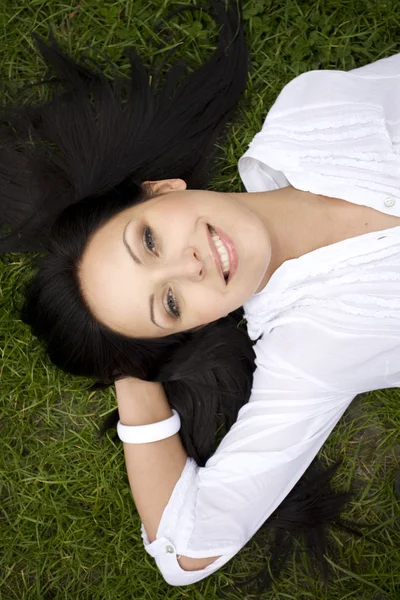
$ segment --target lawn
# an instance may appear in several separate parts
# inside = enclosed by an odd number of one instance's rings
[[[98,431],[103,418],[116,406],[113,390],[88,392],[90,381],[66,375],[52,366],[41,347],[17,317],[24,282],[31,272],[30,256],[8,254],[0,262],[0,434],[0,600],[97,600],[218,599],[218,590],[228,583],[249,577],[264,565],[261,537],[257,536],[220,571],[195,585],[181,588],[168,586],[142,544],[139,519],[128,486],[121,446],[109,435],[99,440]],[[335,533],[336,551],[330,559],[332,578],[326,590],[318,577],[308,575],[303,556],[293,557],[280,580],[262,597],[268,600],[400,600],[400,503],[395,494],[394,480],[400,459],[400,390],[385,390],[356,398],[320,453],[329,462],[340,456],[344,461],[334,480],[340,489],[354,488],[354,499],[349,503],[346,517],[366,524],[364,538]],[[221,157],[219,173],[212,187],[224,191],[243,191],[237,170],[237,161],[260,126],[281,88],[295,76],[311,69],[352,69],[400,51],[400,10],[397,2],[389,0],[250,0],[243,3],[247,36],[252,58],[251,74],[243,106]],[[0,8],[0,78],[3,98],[44,75],[43,65],[33,50],[32,31],[46,36],[50,24],[62,46],[77,54],[94,48],[106,53],[127,73],[127,65],[122,56],[123,47],[135,44],[146,65],[163,56],[152,29],[165,12],[182,3],[165,0],[2,0]],[[208,19],[190,11],[172,19],[168,28],[173,35],[165,44],[180,44],[178,54],[195,66],[209,53],[215,32]],[[234,592],[226,598],[255,598],[249,592]]]

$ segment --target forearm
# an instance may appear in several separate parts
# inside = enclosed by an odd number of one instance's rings
[[[155,442],[140,444],[124,444],[124,450],[127,472],[135,504],[150,540],[155,540],[161,516],[175,486],[181,475],[187,459],[187,455],[183,447],[179,433],[168,438]],[[167,419],[173,414],[161,384],[144,382],[132,378],[116,381],[116,388],[120,420],[123,425],[142,425],[154,423]]]
[[[169,500],[173,490],[183,471],[187,458],[187,454],[183,447],[179,433],[170,437],[156,442],[137,444],[124,444],[126,467],[130,485],[135,504],[145,528],[150,541],[154,541],[163,512]],[[173,414],[161,384],[144,382],[132,378],[116,381],[116,388],[120,420],[123,425],[143,425],[165,420]],[[178,560],[182,569],[191,570],[202,569],[218,557],[212,557],[205,559],[193,559],[183,556]]]

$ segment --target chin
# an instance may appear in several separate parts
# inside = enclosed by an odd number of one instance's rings
[[[267,269],[266,269],[263,274],[255,290],[252,295],[253,295],[260,292],[265,286],[267,284],[268,280],[266,276],[267,274]]]

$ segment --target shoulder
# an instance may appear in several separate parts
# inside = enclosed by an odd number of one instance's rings
[[[399,381],[398,360],[400,353],[400,338],[395,333],[388,335],[389,323],[383,324],[377,319],[368,319],[354,315],[343,318],[328,310],[318,310],[315,306],[299,312],[298,316],[292,315],[286,319],[277,320],[274,327],[261,337],[254,346],[257,367],[254,376],[254,385],[259,388],[289,386],[293,386],[298,393],[321,389],[331,392],[352,392],[356,394],[391,386],[395,381]]]
[[[271,121],[304,111],[309,106],[315,107],[329,105],[342,95],[345,87],[347,91],[349,87],[347,80],[348,75],[345,71],[323,70],[311,70],[298,75],[287,83],[282,89],[267,114],[266,120]],[[337,89],[339,84],[341,90]],[[334,92],[332,97],[332,88]]]
[[[365,65],[349,71],[327,69],[311,70],[298,75],[288,82],[282,89],[266,117],[271,120],[304,111],[309,107],[316,109],[343,103],[364,102],[374,104],[383,94],[388,93],[400,85],[400,53]]]
[[[265,118],[261,129],[252,139],[247,150],[239,159],[238,168],[243,183],[248,191],[260,191],[290,184],[297,189],[346,200],[371,207],[398,216],[400,208],[393,203],[388,209],[385,203],[389,195],[397,201],[400,197],[400,105],[397,100],[400,95],[400,62],[397,58],[395,62],[399,67],[399,75],[382,75],[382,69],[369,65],[353,72],[326,70],[309,71],[298,76],[284,86]]]

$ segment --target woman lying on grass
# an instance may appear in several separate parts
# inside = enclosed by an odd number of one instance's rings
[[[346,497],[329,489],[334,468],[324,471],[313,459],[355,396],[371,390],[400,387],[400,105],[400,54],[351,71],[314,71],[302,74],[285,86],[246,153],[239,159],[239,172],[247,192],[227,193],[207,189],[215,170],[216,150],[246,86],[249,58],[236,2],[226,9],[216,0],[209,3],[220,30],[218,46],[208,62],[185,78],[180,63],[171,69],[162,87],[155,76],[150,80],[135,51],[130,52],[131,77],[107,78],[100,70],[71,60],[52,39],[50,44],[37,40],[42,56],[55,75],[52,99],[29,106],[8,106],[3,109],[0,132],[1,252],[45,251],[27,291],[21,318],[44,343],[53,363],[69,373],[93,377],[98,383],[116,386],[119,426],[132,493],[142,521],[143,543],[170,585],[185,585],[204,579],[231,559],[263,525],[276,529],[276,544],[270,551],[273,574],[282,567],[295,537],[304,532],[307,544],[321,559],[326,549],[326,525],[337,520]],[[269,572],[266,568],[261,575],[266,586]]]

